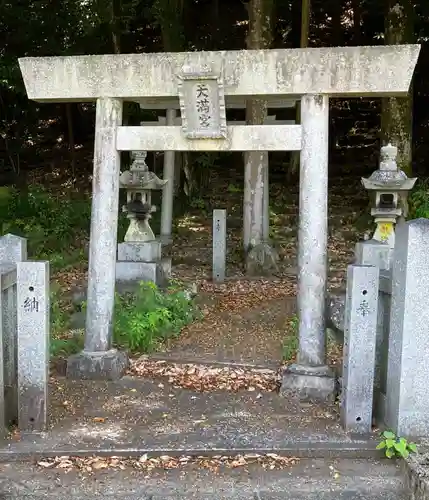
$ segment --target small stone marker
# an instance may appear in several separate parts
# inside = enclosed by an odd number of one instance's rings
[[[417,437],[429,434],[429,366],[428,362],[429,352],[429,309],[428,305],[429,289],[429,260],[428,256],[429,240],[429,220],[421,218],[397,225],[396,238],[393,260],[392,289],[386,394],[385,424],[398,435],[406,437],[411,436]]]
[[[9,233],[1,237],[0,238],[0,263],[7,262],[12,262],[14,263],[26,260],[27,258],[27,239]]]
[[[344,328],[343,383],[341,407],[341,419],[345,430],[360,433],[370,433],[372,424],[373,394],[376,344],[378,302],[379,269],[377,267],[367,266],[349,265],[347,272],[347,284]]]
[[[0,396],[4,396],[4,411],[1,412],[0,419],[4,416],[6,425],[17,421],[18,414],[17,409],[17,377],[16,354],[17,317],[16,304],[16,264],[12,263],[4,263],[0,265],[0,351],[3,354],[0,361],[0,375],[1,381],[0,385],[4,390]]]
[[[390,269],[393,250],[386,244],[373,240],[369,240],[367,241],[362,241],[357,243],[355,247],[355,253],[356,263],[360,265],[372,265],[377,267],[381,270],[386,270]]]
[[[213,212],[213,281],[217,282],[221,282],[225,280],[226,257],[226,210],[222,209],[215,209]]]
[[[0,237],[0,314],[1,320],[0,330],[2,339],[3,367],[2,367],[4,395],[4,412],[0,412],[4,418],[7,426],[10,422],[17,421],[18,414],[17,399],[17,376],[16,353],[17,318],[16,305],[16,263],[27,259],[27,239],[10,233]]]
[[[18,343],[17,353],[18,375],[18,422],[20,431],[44,430],[47,423],[47,399],[49,368],[49,315],[50,309],[49,286],[49,262],[19,262],[17,266],[17,307]]]

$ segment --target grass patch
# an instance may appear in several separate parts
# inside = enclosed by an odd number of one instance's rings
[[[297,352],[299,343],[298,342],[298,329],[299,323],[297,315],[293,315],[288,319],[286,327],[287,334],[283,341],[282,349],[282,353],[283,361],[289,362],[295,359]]]
[[[59,356],[68,356],[77,352],[83,348],[84,340],[83,331],[72,331],[70,328],[70,321],[71,313],[63,302],[60,297],[60,287],[56,285],[51,286],[50,307],[50,355],[52,359]]]
[[[160,290],[156,285],[150,282],[141,282],[136,294],[127,294],[123,296],[116,295],[115,306],[114,341],[116,345],[128,348],[132,351],[145,353],[152,352],[169,339],[177,337],[183,327],[195,320],[199,315],[199,311],[193,299],[189,298],[186,292],[176,282],[165,291]]]
[[[286,336],[283,341],[282,348],[282,357],[284,362],[295,361],[299,345],[299,320],[297,315],[294,315],[289,317],[286,324]],[[327,329],[326,338],[327,357],[330,365],[340,365],[342,360],[342,351],[343,347],[342,344],[338,343],[333,335]]]

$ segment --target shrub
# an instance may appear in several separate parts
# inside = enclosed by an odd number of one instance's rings
[[[414,219],[422,217],[425,218],[429,218],[429,181],[427,178],[426,180],[419,182],[416,189],[410,194],[409,199],[409,218]]]
[[[29,252],[34,258],[48,258],[61,251],[68,255],[70,247],[81,247],[80,235],[88,235],[90,223],[90,212],[91,208],[89,199],[76,199],[64,196],[59,197],[39,185],[29,186],[29,192],[25,195],[12,188],[8,188],[7,192],[0,193],[0,202],[2,222],[1,227],[2,234],[11,233],[28,238]]]
[[[114,339],[116,344],[127,346],[131,351],[151,352],[163,342],[170,338],[178,336],[182,328],[198,317],[198,311],[196,305],[187,295],[185,291],[174,285],[165,291],[160,290],[157,286],[150,282],[141,282],[136,294],[127,294],[123,296],[116,295],[115,306]]]

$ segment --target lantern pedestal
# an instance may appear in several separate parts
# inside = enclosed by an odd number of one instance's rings
[[[162,287],[167,281],[171,274],[171,259],[161,257],[161,242],[157,240],[143,242],[126,242],[118,244],[118,260],[116,264],[116,282],[131,282],[150,281]]]
[[[129,171],[125,171],[120,178],[120,186],[127,190],[127,202],[123,209],[129,219],[130,223],[123,242],[118,245],[118,259],[116,263],[116,282],[128,283],[149,281],[163,287],[171,276],[171,259],[161,257],[161,241],[156,239],[150,225],[151,214],[156,211],[156,207],[151,204],[151,191],[163,188],[167,181],[161,180],[153,173],[149,171],[145,161],[146,152],[139,151],[134,153],[134,160]]]

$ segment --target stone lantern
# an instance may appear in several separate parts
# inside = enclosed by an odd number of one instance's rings
[[[151,194],[153,190],[161,189],[168,182],[157,177],[155,173],[149,171],[145,160],[147,155],[147,151],[138,151],[133,154],[134,160],[129,170],[122,173],[120,177],[120,187],[126,189],[127,196],[126,203],[122,208],[127,214],[130,223],[123,242],[118,245],[118,260],[116,268],[116,281],[152,281],[158,284],[170,272],[171,266],[169,259],[161,259],[161,242],[157,240],[149,223],[152,213],[156,211],[156,207],[152,205]]]
[[[407,197],[409,192],[413,187],[417,179],[415,178],[408,178],[406,174],[398,168],[396,161],[397,153],[397,148],[389,143],[388,145],[381,148],[381,156],[380,167],[368,178],[362,178],[362,183],[366,189],[370,192],[374,201],[374,205],[371,209],[371,215],[375,218],[376,229],[372,239],[385,244],[394,249],[395,237],[394,227],[399,217],[406,217],[407,205]]]
[[[129,227],[124,238],[125,242],[143,242],[155,240],[155,236],[150,226],[149,222],[152,213],[156,211],[156,207],[151,205],[151,190],[162,189],[167,182],[158,178],[155,173],[149,171],[145,160],[147,155],[147,151],[139,151],[134,153],[134,160],[129,170],[122,173],[120,177],[120,186],[126,189],[127,193],[127,201],[122,210],[127,213],[130,223]]]

